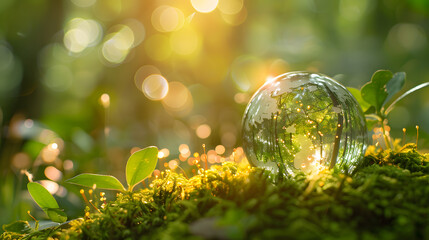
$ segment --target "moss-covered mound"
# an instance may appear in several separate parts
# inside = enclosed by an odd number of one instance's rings
[[[238,166],[230,162],[215,167],[189,179],[173,172],[167,172],[160,178],[152,182],[151,187],[134,193],[118,194],[117,199],[96,209],[88,207],[84,217],[60,226],[34,232],[30,229],[24,234],[15,233],[11,230],[2,234],[0,239],[22,238],[27,239],[45,239],[49,237],[61,239],[429,239],[429,163],[427,157],[417,152],[415,146],[410,144],[397,151],[384,151],[367,155],[355,172],[350,175],[333,171],[325,171],[311,178],[301,175],[291,178],[273,181],[269,174],[259,169]]]

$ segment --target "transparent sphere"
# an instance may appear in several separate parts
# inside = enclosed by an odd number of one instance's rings
[[[359,104],[348,90],[334,80],[324,75],[306,72],[291,72],[279,76],[263,85],[254,95],[247,106],[243,120],[243,147],[250,163],[254,166],[261,167],[276,172],[293,175],[298,171],[313,173],[328,168],[336,168],[353,170],[365,152],[367,139],[367,133],[364,116]]]

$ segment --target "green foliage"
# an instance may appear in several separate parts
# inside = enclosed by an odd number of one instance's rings
[[[52,221],[61,223],[66,221],[67,217],[65,213],[60,209],[59,208],[57,201],[55,199],[41,184],[33,182],[31,182],[27,184],[27,186],[28,190],[33,199],[39,206],[48,216]]]
[[[384,111],[387,105],[386,104],[391,100],[393,96],[401,90],[405,82],[406,76],[404,72],[400,72],[393,74],[387,70],[377,70],[373,75],[370,82],[366,83],[360,90],[349,88],[361,106],[363,110],[366,114],[370,114],[374,113],[381,119],[385,119],[385,113]]]
[[[423,88],[429,86],[429,82],[421,84],[415,87],[401,95],[395,98],[394,97],[404,86],[406,78],[406,74],[403,72],[393,73],[387,70],[378,70],[373,75],[370,82],[366,83],[360,90],[352,88],[348,88],[348,89],[356,99],[361,106],[368,119],[375,119],[379,122],[382,122],[387,116],[397,102],[413,92]]]
[[[360,105],[366,116],[367,129],[372,130],[377,125],[381,125],[383,132],[384,140],[388,149],[392,147],[389,138],[385,133],[385,121],[388,115],[398,101],[399,101],[409,94],[425,87],[429,86],[429,82],[421,84],[411,89],[398,97],[394,98],[394,97],[403,87],[405,83],[406,75],[404,72],[400,72],[393,74],[387,70],[378,70],[373,75],[370,82],[366,83],[360,90],[352,88],[348,88]]]
[[[361,89],[361,95],[363,100],[364,100],[372,106],[374,106],[377,113],[379,113],[388,95],[386,87],[390,79],[392,79],[393,75],[390,71],[384,70],[377,70],[373,75],[370,82],[364,85]]]
[[[429,224],[427,199],[429,199],[429,162],[427,156],[418,153],[414,144],[408,144],[397,151],[389,150],[376,152],[372,148],[353,175],[346,175],[339,171],[327,170],[311,178],[301,174],[273,183],[271,174],[260,169],[241,166],[228,161],[221,166],[215,166],[189,179],[176,173],[167,171],[163,177],[152,181],[151,188],[133,192],[124,192],[117,195],[117,199],[108,203],[100,212],[87,210],[86,217],[71,221],[67,227],[40,232],[40,236],[64,239],[228,239],[407,239],[424,239],[429,237]],[[3,239],[11,233],[7,232],[2,235]]]
[[[155,169],[157,163],[158,155],[158,151],[157,147],[151,146],[140,150],[132,154],[128,160],[126,167],[126,179],[131,192],[135,186],[142,181],[152,173]]]
[[[355,88],[348,87],[347,89],[351,92],[353,96],[354,96],[361,107],[363,112],[367,112],[368,110],[371,106],[371,104],[365,101],[362,97],[361,93],[359,89],[355,89]]]
[[[22,234],[27,234],[31,232],[32,230],[28,222],[26,221],[20,221],[22,220],[7,224],[2,226],[3,230],[7,232],[12,232]]]
[[[142,181],[151,174],[154,170],[157,164],[158,156],[158,151],[157,147],[151,146],[135,152],[131,155],[127,162],[126,169],[126,179],[129,187],[128,190],[132,191],[135,186]],[[125,187],[121,184],[119,180],[113,176],[108,175],[92,174],[84,173],[72,178],[65,181],[69,183],[92,188],[125,191]]]
[[[109,175],[92,174],[84,173],[67,180],[65,182],[82,186],[92,188],[106,189],[111,190],[115,190],[124,191],[125,189],[118,179],[113,176]]]

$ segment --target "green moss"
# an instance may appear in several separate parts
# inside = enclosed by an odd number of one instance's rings
[[[91,214],[88,207],[84,218],[71,221],[67,227],[60,227],[33,233],[33,237],[67,239],[316,239],[429,239],[429,189],[428,158],[417,151],[415,145],[409,144],[396,151],[371,151],[352,175],[348,175],[332,170],[323,172],[310,178],[300,175],[273,183],[270,174],[261,170],[228,162],[188,179],[174,172],[166,172],[163,177],[152,182],[150,188],[134,193],[118,194],[116,200],[110,202],[98,212],[93,209]],[[5,232],[0,239],[10,239],[15,233]],[[30,235],[14,236],[26,238]]]

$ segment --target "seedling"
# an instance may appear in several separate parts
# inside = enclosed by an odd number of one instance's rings
[[[398,102],[408,95],[422,88],[429,86],[429,82],[423,83],[409,90],[403,94],[395,98],[393,97],[403,88],[406,78],[406,74],[403,72],[393,73],[387,70],[378,70],[373,75],[370,82],[366,83],[360,90],[353,88],[348,88],[361,106],[364,113],[365,113],[367,125],[369,130],[372,130],[376,124],[380,125],[382,129],[384,138],[387,148],[391,148],[389,139],[386,134],[385,125],[387,117],[396,104]]]
[[[64,210],[60,209],[58,204],[54,197],[40,184],[35,182],[29,182],[27,185],[28,190],[33,199],[39,206],[47,215],[53,222],[63,223],[67,220],[67,216],[66,215],[63,211]]]
[[[65,181],[69,183],[87,187],[91,188],[95,188],[111,190],[126,191],[133,191],[134,187],[139,183],[149,176],[154,170],[157,164],[158,158],[158,151],[157,147],[151,146],[138,151],[137,151],[131,155],[127,162],[126,167],[126,180],[128,185],[128,189],[126,189],[116,177],[109,175],[105,175],[85,173],[81,174]]]

